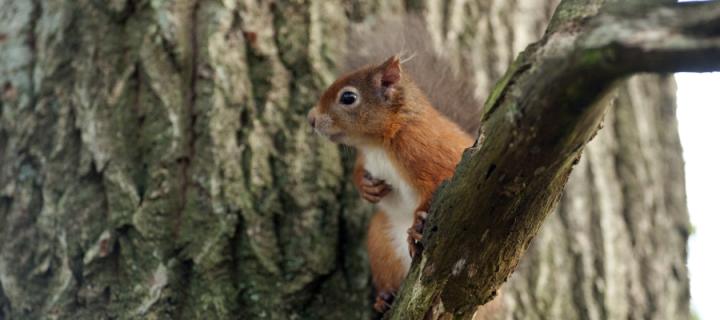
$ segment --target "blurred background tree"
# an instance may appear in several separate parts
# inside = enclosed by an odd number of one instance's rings
[[[385,16],[421,13],[433,38],[427,42],[446,54],[458,69],[471,70],[483,99],[519,51],[539,38],[557,2],[536,0],[422,1],[294,1],[0,0],[0,310],[0,319],[208,318],[271,319],[367,319],[370,315],[370,279],[363,245],[370,206],[360,201],[348,179],[350,152],[313,135],[305,123],[305,113],[341,69],[350,30],[375,24]],[[686,210],[683,165],[675,115],[674,81],[671,76],[635,76],[619,89],[610,115],[575,170],[556,213],[547,221],[521,266],[503,288],[508,317],[523,319],[564,318],[603,319],[689,319],[689,298],[686,252],[689,224]]]

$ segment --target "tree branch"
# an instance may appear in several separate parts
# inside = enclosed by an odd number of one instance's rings
[[[438,190],[424,234],[425,250],[414,262],[389,317],[393,319],[420,319],[431,313],[434,319],[447,314],[468,319],[477,305],[487,303],[511,274],[544,220],[557,203],[573,166],[578,160],[585,145],[597,132],[607,107],[604,98],[618,80],[637,72],[720,71],[720,2],[675,4],[671,6],[625,5],[599,5],[591,0],[561,2],[544,37],[521,53],[486,101],[482,130],[476,144],[466,151],[453,179]]]
[[[638,8],[623,6],[612,6],[592,21],[579,40],[579,54],[584,55],[594,52],[603,54],[607,61],[597,69],[618,72],[624,75],[640,72],[673,72],[686,71],[699,72],[717,70],[720,65],[720,4],[716,2],[696,2],[680,4],[670,7],[657,7],[649,9],[645,5]]]

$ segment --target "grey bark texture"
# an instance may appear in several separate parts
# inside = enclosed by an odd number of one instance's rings
[[[342,67],[345,43],[353,24],[373,24],[383,15],[422,12],[437,48],[443,47],[458,69],[474,69],[478,95],[484,99],[519,51],[540,37],[556,3],[531,0],[499,1],[274,1],[112,1],[76,0],[38,1],[0,0],[0,309],[0,319],[198,319],[366,319],[370,317],[370,281],[363,241],[370,206],[361,202],[349,181],[351,153],[313,135],[305,124],[305,113]],[[618,90],[612,113],[574,171],[557,211],[548,220],[502,294],[510,318],[530,319],[553,318],[616,319],[625,318],[680,319],[689,318],[686,246],[689,227],[685,203],[681,151],[677,135],[673,79],[665,76],[635,77]]]
[[[689,291],[686,261],[686,244],[690,229],[685,202],[684,174],[675,113],[675,85],[671,76],[640,76],[632,79],[619,89],[611,110],[606,116],[603,128],[588,146],[582,159],[574,169],[556,211],[548,218],[516,272],[505,286],[503,297],[513,319],[565,318],[570,319],[689,319]]]

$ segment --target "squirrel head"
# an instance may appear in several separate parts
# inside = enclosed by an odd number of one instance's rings
[[[401,64],[398,56],[392,56],[380,65],[368,66],[345,75],[334,82],[322,95],[319,101],[310,111],[308,115],[308,121],[315,131],[335,142],[353,146],[357,146],[382,143],[384,139],[392,137],[400,127],[405,109],[406,88],[411,84],[401,69]]]

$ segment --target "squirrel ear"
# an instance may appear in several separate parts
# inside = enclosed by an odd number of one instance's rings
[[[386,88],[391,87],[396,84],[400,81],[401,73],[400,60],[397,55],[394,55],[389,58],[380,66],[381,74],[381,86]]]

